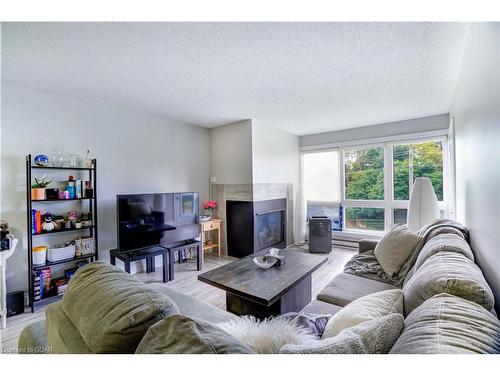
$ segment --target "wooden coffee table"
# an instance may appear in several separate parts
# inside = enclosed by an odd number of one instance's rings
[[[304,253],[297,251],[284,249],[280,251],[280,255],[284,255],[286,259],[285,265],[275,266],[266,270],[258,268],[253,261],[253,257],[260,255],[268,254],[268,249],[199,275],[199,280],[226,291],[226,310],[239,315],[252,315],[261,319],[272,316],[281,315],[288,312],[298,312],[310,302],[312,290],[311,274],[327,261],[327,257],[321,255]]]

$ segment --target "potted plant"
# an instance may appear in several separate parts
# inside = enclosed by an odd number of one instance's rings
[[[41,179],[34,178],[35,182],[32,186],[31,192],[33,201],[34,200],[44,200],[45,198],[45,190],[48,185],[53,181],[49,180],[44,177]]]
[[[205,221],[210,220],[213,214],[213,212],[216,208],[217,207],[217,203],[214,201],[206,201],[208,202],[204,202],[202,206],[205,211],[205,215],[200,216],[200,220],[203,221]]]
[[[82,223],[80,219],[77,219],[74,223],[75,229],[81,229],[82,227]]]

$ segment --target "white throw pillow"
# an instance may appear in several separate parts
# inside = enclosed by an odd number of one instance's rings
[[[422,237],[408,230],[407,225],[394,225],[391,229],[378,243],[374,251],[374,255],[384,271],[386,273],[391,276],[397,274],[415,248],[420,244]]]
[[[395,313],[403,314],[403,291],[399,288],[375,293],[357,299],[347,305],[330,319],[322,336],[322,339],[336,336],[344,329],[352,327],[364,322]]]
[[[298,325],[295,321],[285,318],[280,317],[265,319],[261,321],[252,316],[244,316],[232,320],[216,324],[219,327],[259,354],[277,354],[283,346],[288,344],[299,345],[311,345],[320,339],[308,329]]]

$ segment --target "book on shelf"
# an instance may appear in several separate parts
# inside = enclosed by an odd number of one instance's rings
[[[36,211],[37,210],[33,209],[31,211],[31,230],[32,234],[35,234],[36,232]]]
[[[76,180],[75,182],[76,198],[81,198],[83,197],[82,190],[82,180]]]
[[[41,233],[42,231],[42,217],[41,212],[40,210],[36,210],[36,233]]]
[[[33,288],[34,300],[37,301],[41,299],[43,295],[43,290],[41,280],[41,272],[38,268],[37,270],[33,271]]]

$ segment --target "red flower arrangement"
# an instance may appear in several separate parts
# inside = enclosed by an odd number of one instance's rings
[[[213,201],[206,201],[208,202],[204,202],[202,206],[205,210],[212,210],[216,208],[217,206],[217,202]]]

